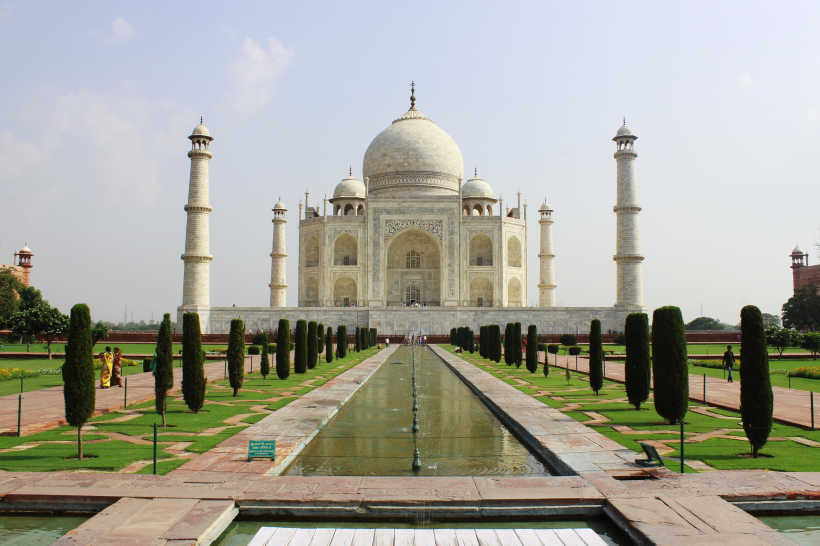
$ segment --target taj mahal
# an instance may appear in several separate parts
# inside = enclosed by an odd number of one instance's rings
[[[539,228],[538,307],[528,307],[527,208],[518,192],[516,201],[506,204],[476,172],[464,182],[464,162],[458,145],[442,128],[416,108],[415,88],[411,87],[410,108],[374,138],[363,154],[363,181],[353,176],[353,170],[335,186],[332,196],[312,205],[308,190],[298,206],[298,249],[294,256],[285,248],[288,208],[281,200],[274,205],[269,305],[262,307],[210,307],[209,265],[213,258],[209,251],[209,162],[212,158],[210,132],[202,123],[193,130],[188,156],[191,160],[184,260],[183,303],[178,309],[178,325],[184,312],[199,312],[203,333],[228,333],[232,318],[242,318],[250,332],[277,327],[279,318],[316,320],[334,328],[341,324],[377,328],[382,335],[411,333],[444,334],[454,327],[514,322],[537,325],[539,333],[588,333],[591,319],[601,319],[603,330],[622,331],[627,314],[646,311],[643,301],[642,264],[634,144],[637,138],[624,122],[615,135],[617,177],[616,196],[616,302],[610,307],[557,307],[552,207],[545,201],[535,213]],[[298,261],[298,303],[287,306],[286,260]]]

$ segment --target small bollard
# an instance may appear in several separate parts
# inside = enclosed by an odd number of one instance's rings
[[[225,361],[224,374],[223,379],[227,377],[227,360]]]
[[[703,377],[703,402],[706,403],[706,375],[704,372]]]
[[[20,393],[23,393],[24,391],[24,387],[23,382],[24,378],[21,374],[21,380]]]
[[[680,466],[682,475],[685,472],[684,459],[684,421],[681,417],[680,426],[680,452],[681,462]]]
[[[157,425],[156,421],[153,425],[154,432],[153,443],[153,474],[156,475],[157,473]]]
[[[810,391],[811,411],[811,429],[815,431],[815,424],[814,405],[814,400],[813,391]]]
[[[788,381],[788,387],[790,390],[791,386],[790,384],[791,382],[791,377],[790,372],[788,375],[787,373]]]
[[[123,408],[124,410],[127,406],[127,377],[125,377],[124,380],[124,397]]]
[[[21,437],[21,412],[22,398],[22,394],[18,394],[18,416],[17,433],[17,437]]]

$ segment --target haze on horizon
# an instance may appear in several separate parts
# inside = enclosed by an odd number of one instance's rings
[[[820,222],[814,213],[820,168],[820,35],[816,31],[820,4],[744,2],[630,3],[487,2],[217,3],[104,3],[91,5],[0,0],[0,103],[0,262],[11,263],[13,252],[26,244],[34,250],[32,284],[65,313],[77,302],[88,303],[95,319],[121,321],[125,305],[137,321],[173,313],[181,302],[190,135],[201,115],[215,140],[211,147],[211,303],[215,306],[267,306],[269,297],[272,208],[280,196],[288,207],[288,304],[296,305],[298,204],[308,187],[315,206],[349,171],[361,179],[361,160],[370,141],[409,107],[410,80],[416,80],[417,107],[456,139],[470,173],[474,168],[509,205],[519,188],[528,204],[529,303],[538,300],[538,208],[545,198],[553,206],[557,300],[563,306],[609,306],[615,302],[615,145],[611,140],[624,118],[639,138],[636,143],[646,306],[679,305],[687,322],[703,314],[736,324],[741,306],[752,303],[775,315],[793,291],[789,255],[796,242],[816,260]]]

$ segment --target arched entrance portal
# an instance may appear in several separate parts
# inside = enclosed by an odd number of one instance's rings
[[[441,301],[441,252],[438,242],[430,235],[419,230],[411,229],[394,237],[387,250],[387,262],[385,297],[387,306],[399,306],[411,304],[439,306]]]
[[[337,307],[349,307],[357,303],[357,284],[355,280],[348,276],[344,275],[339,277],[338,277],[334,284],[334,292],[333,296],[334,300],[334,305]]]

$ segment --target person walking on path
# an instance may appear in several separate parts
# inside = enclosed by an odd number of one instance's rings
[[[728,371],[728,382],[733,382],[732,374],[734,363],[734,355],[732,351],[732,347],[730,344],[723,356],[723,363],[725,367]]]
[[[151,363],[151,367],[152,375],[155,376],[155,373],[157,361],[157,354],[155,350]]]
[[[102,364],[100,378],[100,388],[106,389],[110,387],[111,374],[113,358],[112,356],[110,347],[106,347],[105,352],[100,355],[100,359]]]
[[[112,371],[111,384],[119,387],[123,387],[123,380],[121,376],[122,364],[122,356],[121,351],[119,347],[115,347],[113,355],[113,364]]]

